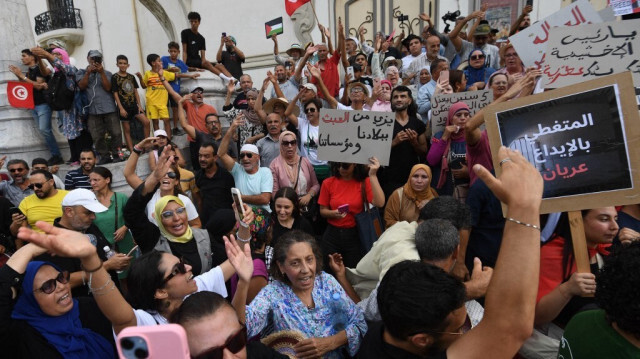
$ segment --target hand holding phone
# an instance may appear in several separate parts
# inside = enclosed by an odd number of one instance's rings
[[[349,212],[349,204],[343,204],[337,208],[338,212],[342,214],[345,214]]]
[[[449,71],[447,70],[445,70],[440,72],[440,76],[438,82],[441,83],[448,82],[449,80]]]
[[[117,337],[116,342],[119,358],[123,359],[138,358],[165,358],[190,359],[190,353],[185,331],[180,325],[174,324],[166,324],[164,325],[142,326],[129,327],[122,330]]]
[[[353,66],[348,66],[346,70],[347,74],[351,75],[350,76],[350,80],[352,81],[356,79],[355,78]]]
[[[231,188],[231,192],[235,208],[236,217],[241,226],[247,227],[248,225],[247,224],[243,222],[244,216],[244,207],[243,202],[241,197],[242,195],[240,191],[236,188]]]

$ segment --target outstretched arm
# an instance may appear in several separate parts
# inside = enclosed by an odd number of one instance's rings
[[[232,121],[230,126],[228,130],[223,138],[217,151],[218,155],[224,166],[228,171],[232,171],[235,161],[228,153],[228,147],[230,142],[233,135],[236,131],[239,126],[244,123],[245,120],[241,114]]]
[[[196,131],[195,127],[189,124],[186,118],[185,112],[183,106],[184,102],[191,99],[191,94],[188,94],[181,98],[178,104],[178,115],[179,121],[181,126],[190,137],[194,139],[196,138]]]
[[[324,96],[325,99],[333,109],[337,108],[338,101],[330,94],[327,88],[322,79],[320,69],[309,65],[307,65],[307,69],[311,74],[317,81],[318,87]]]
[[[526,5],[523,9],[522,13],[520,15],[512,25],[510,29],[509,36],[513,35],[517,32],[520,25],[524,19],[524,17],[528,15],[532,10],[532,5]]]

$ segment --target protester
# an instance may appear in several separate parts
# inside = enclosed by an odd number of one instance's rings
[[[61,178],[60,178],[55,174],[57,171],[58,165],[53,165],[50,171],[47,159],[42,158],[35,158],[32,160],[31,167],[32,171],[37,170],[43,170],[51,172],[53,176],[56,188],[61,189],[65,189],[65,185]]]
[[[83,149],[80,153],[80,168],[69,171],[65,177],[65,184],[64,189],[71,190],[78,188],[92,189],[89,179],[89,175],[93,170],[96,165],[97,159],[96,153],[91,149]]]
[[[280,154],[269,166],[273,176],[273,193],[275,199],[275,193],[282,187],[292,187],[300,198],[300,207],[307,207],[320,190],[320,186],[316,177],[313,167],[308,158],[298,155],[296,146],[297,142],[295,135],[289,131],[281,132],[279,140]]]
[[[21,159],[12,159],[7,164],[7,169],[11,178],[11,181],[3,180],[0,183],[0,195],[8,199],[14,206],[18,206],[24,198],[34,193],[33,188],[30,187],[29,168],[27,162]],[[4,165],[6,156],[3,156],[0,160],[0,170]]]
[[[386,80],[376,81],[374,84],[372,100],[375,98],[375,102],[370,105],[371,111],[388,112],[392,112],[391,98],[392,86],[390,81]]]
[[[237,130],[237,145],[239,150],[244,144],[255,144],[257,141],[265,136],[264,131],[265,130],[264,125],[254,108],[255,102],[263,99],[258,99],[258,91],[251,89],[246,92],[247,108],[241,110],[237,109],[226,111],[225,114],[227,118],[234,119],[241,115],[243,119],[242,123],[240,123],[231,132],[231,127],[228,131],[232,134]]]
[[[274,247],[281,236],[293,230],[299,230],[309,234],[314,235],[314,231],[311,225],[301,214],[301,208],[300,199],[292,187],[282,187],[274,194],[274,218],[271,223],[271,239],[270,246]]]
[[[233,80],[241,78],[243,74],[241,65],[245,62],[245,54],[236,46],[237,44],[235,37],[228,35],[223,35],[218,50],[216,57],[216,61],[226,69],[232,75],[231,79]]]
[[[159,130],[154,131],[153,135],[155,139],[155,145],[153,150],[148,157],[149,166],[151,170],[154,170],[159,156],[165,148],[169,145],[171,145],[173,151],[177,157],[176,164],[181,168],[185,167],[186,162],[182,153],[178,146],[171,142],[166,131],[162,129],[157,129]],[[179,172],[183,173],[182,171]]]
[[[467,85],[468,81],[467,77],[463,71],[454,69],[449,71],[449,85],[451,88],[452,93],[457,93],[467,91]],[[437,94],[440,92],[436,92],[433,94]],[[474,88],[469,89],[474,91]]]
[[[454,45],[458,54],[461,59],[467,59],[472,51],[475,49],[480,48],[487,57],[486,60],[487,66],[495,69],[499,69],[499,49],[495,46],[487,43],[488,38],[491,31],[491,26],[487,23],[481,23],[476,27],[472,37],[472,42],[460,38],[459,34],[462,29],[467,23],[473,19],[478,19],[478,21],[484,16],[485,12],[481,10],[478,10],[469,15],[459,22],[449,35],[449,39]]]
[[[500,64],[503,65],[497,72],[502,73],[509,75],[511,79],[516,80],[516,81],[521,78],[526,74],[526,69],[514,47],[513,48],[513,44],[509,43],[501,47],[499,54],[500,54]]]
[[[413,166],[406,184],[393,192],[387,202],[384,215],[385,225],[388,228],[401,221],[413,222],[417,220],[421,209],[432,199],[438,196],[437,192],[430,186],[432,178],[431,169],[426,165],[422,164],[418,164]]]
[[[490,67],[487,67],[486,56],[484,52],[478,48],[470,52],[468,60],[468,66],[463,70],[467,80],[465,90],[474,91],[484,89],[488,82],[489,78],[496,70]]]

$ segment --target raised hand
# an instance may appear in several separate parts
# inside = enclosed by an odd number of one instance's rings
[[[231,239],[224,235],[223,239],[225,244],[225,250],[229,261],[236,271],[240,279],[246,282],[250,281],[252,277],[254,268],[249,245],[245,245],[244,248],[240,248],[240,247],[235,240],[235,236],[231,235]]]

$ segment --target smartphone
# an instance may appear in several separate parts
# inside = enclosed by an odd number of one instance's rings
[[[339,213],[348,213],[349,211],[349,204],[343,204],[337,208]]]
[[[243,209],[243,203],[241,197],[242,195],[240,191],[236,188],[231,188],[231,192],[234,204],[235,204],[236,212],[240,221],[244,220]]]
[[[532,6],[533,4],[533,0],[527,0],[526,2],[526,6]]]
[[[449,80],[449,71],[447,70],[443,71],[441,71],[439,79],[440,84],[441,83],[448,82]]]
[[[18,207],[10,207],[9,210],[11,215],[16,214],[24,215]]]
[[[189,359],[190,355],[186,334],[184,330],[180,325],[174,324],[165,324],[166,325],[128,327],[122,330],[118,335],[116,339],[117,350],[120,359],[151,358],[166,358]]]
[[[347,73],[349,74],[352,81],[355,80],[354,71],[354,70],[353,66],[348,66],[346,70]]]
[[[134,251],[138,249],[138,245],[135,245],[127,254],[127,256],[131,256]]]
[[[226,32],[222,32],[222,37],[226,37],[227,36]]]

